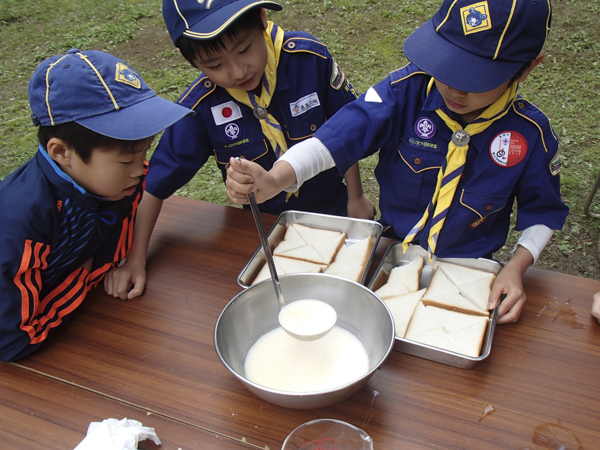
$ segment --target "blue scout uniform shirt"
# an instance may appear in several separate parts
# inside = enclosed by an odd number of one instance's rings
[[[135,213],[143,192],[144,177],[142,176],[135,194],[118,201],[104,201],[89,194],[58,168],[41,146],[36,155],[0,183],[0,360],[9,361],[21,358],[34,351],[57,329],[67,323],[72,313],[82,303],[88,291],[101,282],[107,272],[118,265],[125,257],[131,245]],[[92,257],[93,262],[90,273],[81,266]]]
[[[262,131],[259,121],[254,116],[251,108],[235,101],[223,88],[216,86],[203,73],[178,100],[180,104],[196,111],[195,115],[180,120],[165,131],[152,157],[147,181],[146,190],[158,198],[165,199],[189,181],[213,154],[218,166],[226,179],[225,166],[231,157],[243,156],[258,163],[268,171],[277,159]],[[324,44],[306,32],[286,32],[277,72],[276,88],[268,110],[280,123],[289,147],[308,138],[344,105],[356,99],[356,93],[335,62]],[[293,194],[286,203],[286,193],[282,193],[260,205],[261,211],[278,215],[285,210],[297,210],[342,215],[346,215],[347,205],[347,193],[343,178],[335,168],[320,174],[301,187],[298,198]]]
[[[558,141],[546,117],[536,106],[519,96],[514,102],[508,113],[485,130],[471,137],[465,168],[439,238],[436,253],[438,257],[482,257],[500,249],[506,240],[515,197],[518,204],[516,230],[522,230],[538,223],[553,229],[562,229],[569,208],[562,202],[560,194]],[[443,99],[435,87],[427,94],[427,86],[431,77],[410,64],[394,72],[374,87],[376,94],[368,91],[356,101],[344,108],[325,124],[315,135],[330,151],[341,174],[356,161],[373,153],[370,149],[381,149],[375,173],[380,186],[381,223],[385,226],[392,226],[397,236],[404,237],[421,218],[434,192],[439,170],[445,160],[452,132],[435,111],[439,107],[445,108]],[[429,221],[414,241],[426,249],[430,225]]]

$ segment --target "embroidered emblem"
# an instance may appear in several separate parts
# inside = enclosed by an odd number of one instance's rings
[[[491,19],[489,13],[488,1],[485,1],[460,8],[460,12],[464,33],[465,35],[491,29],[492,28]]]
[[[215,106],[211,107],[211,111],[216,125],[219,126],[233,121],[242,118],[241,110],[238,104],[233,101],[231,101]]]
[[[486,219],[484,218],[479,218],[473,222],[470,225],[469,223],[469,227],[473,229],[477,227],[486,221]]]
[[[421,117],[415,124],[414,129],[418,136],[423,139],[430,139],[435,135],[436,131],[436,127],[434,123],[430,118],[426,117]]]
[[[333,62],[333,68],[330,83],[333,89],[339,90],[341,89],[345,82],[345,76],[344,72],[340,69],[339,65],[334,61]]]
[[[116,69],[115,80],[118,82],[124,83],[138,89],[141,87],[141,83],[136,73],[126,65],[122,63],[118,62],[116,65]]]
[[[296,117],[305,113],[311,109],[320,106],[320,103],[318,95],[316,92],[314,92],[290,104],[290,109],[292,117]]]
[[[555,155],[550,162],[550,169],[551,173],[553,176],[557,176],[561,171],[561,162],[560,151],[557,151]]]
[[[57,203],[57,211],[60,212],[62,208],[63,204],[63,201],[62,200],[58,200]]]
[[[227,139],[232,140],[237,139],[239,136],[241,132],[241,128],[235,123],[231,123],[224,127],[224,134]]]
[[[514,131],[506,131],[499,134],[495,137],[490,145],[490,154],[494,162],[501,167],[512,167],[523,161],[527,153],[527,142],[523,136]]]

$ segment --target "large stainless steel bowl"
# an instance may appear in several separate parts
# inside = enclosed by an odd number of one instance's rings
[[[271,389],[252,382],[245,377],[244,364],[247,353],[254,343],[264,334],[278,327],[278,309],[272,280],[266,280],[243,291],[231,300],[221,313],[216,323],[214,337],[216,351],[223,364],[252,392],[259,397],[273,404],[295,409],[310,409],[328,406],[345,399],[360,389],[380,366],[393,348],[395,336],[393,319],[389,311],[381,299],[363,285],[334,276],[322,274],[292,274],[279,277],[286,303],[301,299],[312,298],[324,301],[335,308],[338,316],[337,325],[355,334],[361,341],[369,356],[369,370],[365,375],[351,383],[324,391],[296,393]]]

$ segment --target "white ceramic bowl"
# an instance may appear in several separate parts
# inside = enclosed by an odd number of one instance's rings
[[[271,389],[257,384],[245,378],[244,365],[247,352],[262,335],[278,327],[278,308],[272,281],[268,279],[243,291],[231,300],[221,313],[215,325],[214,340],[216,352],[223,363],[232,374],[255,395],[273,404],[295,409],[310,409],[328,406],[345,399],[360,389],[380,366],[393,348],[395,336],[393,319],[389,310],[378,296],[361,284],[338,277],[324,274],[293,274],[280,277],[281,286],[286,302],[309,298],[315,298],[326,302],[335,308],[338,316],[337,325],[353,333],[362,343],[369,357],[369,370],[365,375],[348,384],[324,391],[296,393]]]

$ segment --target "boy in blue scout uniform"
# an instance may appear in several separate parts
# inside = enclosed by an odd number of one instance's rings
[[[30,354],[66,323],[91,289],[125,258],[131,245],[133,222],[142,193],[147,170],[146,153],[155,135],[192,111],[158,97],[136,72],[116,57],[102,52],[72,49],[66,54],[49,58],[40,64],[29,82],[29,100],[34,124],[38,126],[39,147],[36,155],[0,183],[0,360],[12,361]]]
[[[227,179],[228,193],[232,202],[245,203],[247,191],[254,189],[258,202],[290,186],[293,190],[314,173],[313,167],[337,167],[341,171],[380,148],[380,160],[375,172],[381,189],[380,200],[381,222],[406,244],[417,243],[434,255],[441,257],[488,257],[504,245],[510,225],[510,216],[516,198],[518,209],[516,230],[524,230],[510,260],[497,277],[488,302],[489,309],[494,308],[502,294],[507,294],[499,308],[499,323],[517,321],[525,301],[522,278],[526,270],[536,259],[556,229],[561,229],[569,210],[560,197],[558,141],[545,115],[533,104],[516,94],[517,87],[543,58],[542,50],[551,22],[550,1],[510,0],[477,1],[471,0],[444,0],[440,10],[405,41],[404,51],[411,63],[394,72],[332,118],[310,139],[294,147],[267,173],[247,161],[232,160]]]
[[[281,6],[271,1],[241,0],[219,0],[200,2],[193,0],[163,0],[163,14],[167,28],[175,45],[189,62],[202,73],[178,100],[180,104],[194,110],[196,114],[166,130],[152,156],[144,200],[141,205],[136,226],[136,243],[126,264],[115,274],[115,296],[132,298],[142,293],[145,285],[145,266],[148,243],[164,199],[188,182],[212,155],[226,178],[225,168],[231,157],[242,156],[268,169],[291,145],[309,138],[340,108],[356,99],[354,89],[323,44],[306,32],[285,32],[267,19],[265,9],[281,10]],[[372,219],[375,211],[372,203],[363,194],[358,164],[353,164],[343,175],[334,169],[323,172],[292,193],[281,193],[259,206],[262,211],[278,215],[288,209]]]

